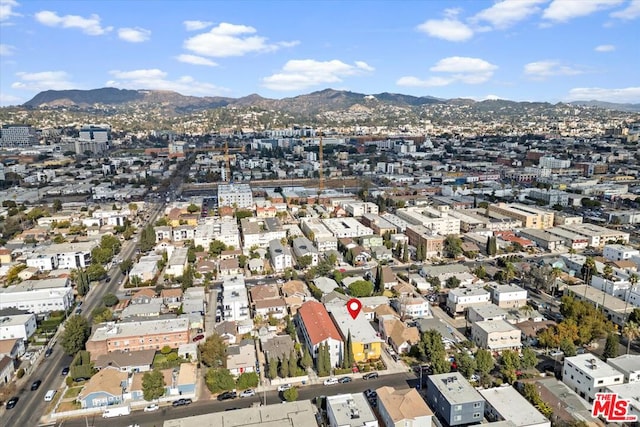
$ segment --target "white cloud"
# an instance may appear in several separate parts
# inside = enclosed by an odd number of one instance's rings
[[[257,31],[255,28],[249,26],[226,23],[222,23],[208,31],[187,39],[183,44],[186,49],[199,55],[211,57],[223,57],[242,56],[249,53],[256,52],[270,52],[275,51],[283,47],[291,47],[299,42],[289,42],[269,43],[265,37],[255,35]]]
[[[207,21],[191,20],[187,20],[182,23],[185,25],[185,29],[188,31],[196,31],[204,29],[212,25],[214,23]]]
[[[613,45],[599,45],[594,48],[594,50],[597,52],[610,52],[615,51],[616,47]]]
[[[0,56],[9,56],[13,55],[14,51],[15,51],[15,47],[11,45],[5,44],[0,44]]]
[[[13,16],[21,16],[20,14],[13,11],[14,7],[20,6],[18,2],[14,0],[0,0],[0,21],[4,21],[8,20]]]
[[[20,80],[11,84],[12,89],[16,89],[33,91],[56,90],[63,90],[77,88],[77,85],[71,82],[69,74],[63,71],[44,71],[34,73],[20,72],[15,74]]]
[[[640,103],[640,87],[629,87],[627,88],[606,89],[604,88],[575,88],[571,89],[567,97],[567,101],[580,100],[584,101],[595,100],[620,103]]]
[[[22,102],[22,98],[12,95],[1,93],[0,94],[0,105],[6,106],[9,105],[16,105]]]
[[[178,56],[177,55],[176,59],[181,62],[196,65],[200,65],[211,66],[213,67],[219,65],[211,60],[210,59],[195,55],[186,54],[182,54]]]
[[[135,27],[137,28],[122,28],[118,29],[118,37],[123,40],[129,42],[134,43],[138,43],[143,42],[149,40],[151,35],[151,31],[141,28]]]
[[[401,77],[395,84],[403,86],[432,87],[437,86],[445,86],[454,83],[477,84],[483,83],[489,80],[498,67],[480,58],[462,57],[455,56],[442,59],[429,69],[431,72],[446,73],[446,76],[430,76],[425,79],[421,79],[417,77],[409,76]]]
[[[620,4],[625,0],[590,0],[586,1],[578,0],[553,0],[551,4],[543,11],[543,18],[557,22],[566,22],[574,18],[586,16],[601,10],[611,8]]]
[[[109,72],[116,80],[109,80],[106,84],[106,86],[130,89],[164,90],[173,91],[186,95],[206,95],[210,96],[229,92],[229,90],[210,83],[196,81],[193,77],[186,75],[174,80],[167,79],[167,73],[159,69],[139,69],[128,71],[113,70]]]
[[[584,71],[560,63],[559,61],[549,60],[543,60],[529,63],[524,66],[524,73],[533,79],[540,80],[553,76],[569,76],[582,74]]]
[[[291,60],[286,63],[280,72],[267,77],[263,78],[263,86],[272,90],[291,91],[304,89],[315,86],[326,84],[341,83],[345,77],[361,75],[368,72],[372,72],[375,69],[363,61],[357,61],[352,65],[343,62],[339,60],[321,61],[308,59],[304,60]]]
[[[640,0],[631,0],[628,6],[624,9],[611,13],[610,16],[614,18],[618,18],[624,20],[632,20],[640,17]]]
[[[56,12],[48,11],[40,11],[35,14],[36,20],[42,24],[51,27],[76,28],[88,35],[96,36],[105,34],[111,31],[114,27],[102,27],[100,21],[100,17],[93,13],[88,19],[77,15],[71,15],[59,16]]]
[[[473,30],[455,17],[438,20],[428,20],[417,27],[417,30],[425,33],[429,36],[455,42],[460,42],[468,40],[473,37]]]
[[[549,0],[503,0],[495,3],[490,7],[481,11],[472,18],[472,21],[488,21],[494,28],[503,29],[508,28],[534,14],[538,13],[541,9],[537,6]]]

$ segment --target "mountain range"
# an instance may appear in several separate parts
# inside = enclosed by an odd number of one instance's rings
[[[22,106],[29,108],[54,107],[76,107],[81,109],[99,106],[109,106],[118,107],[142,105],[161,105],[178,113],[183,113],[229,106],[246,107],[255,107],[267,110],[275,110],[294,113],[315,114],[327,111],[345,110],[355,106],[374,107],[385,105],[408,108],[436,104],[487,106],[494,109],[497,104],[504,104],[509,106],[538,104],[552,106],[548,103],[532,103],[501,100],[476,101],[469,99],[443,99],[427,96],[420,97],[386,92],[372,95],[331,89],[327,89],[293,97],[280,99],[271,99],[255,94],[237,98],[215,96],[211,97],[186,96],[173,91],[149,90],[134,90],[111,88],[102,88],[89,90],[49,90],[41,92]],[[596,101],[577,101],[569,104],[595,107],[628,112],[640,112],[640,104],[619,104]]]

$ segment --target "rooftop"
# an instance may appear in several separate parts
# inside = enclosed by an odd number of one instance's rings
[[[358,314],[354,320],[348,312],[346,304],[342,303],[337,304],[331,304],[327,305],[327,309],[330,313],[336,325],[345,339],[350,332],[353,342],[365,343],[382,342],[383,340],[379,337],[362,310]]]
[[[130,336],[139,336],[166,333],[187,332],[189,329],[189,320],[185,316],[180,318],[156,320],[151,320],[130,322],[118,323],[110,322],[102,324],[94,331],[93,336],[89,339],[92,341],[100,341],[118,337],[119,338]]]
[[[329,338],[342,341],[340,334],[337,329],[323,304],[313,301],[307,301],[299,307],[298,314],[302,320],[305,328],[313,345],[320,343]]]
[[[508,332],[515,331],[518,336],[520,335],[520,330],[505,320],[501,319],[492,320],[480,321],[474,323],[473,326],[481,329],[487,333],[502,332]]]
[[[611,366],[621,371],[630,372],[640,372],[640,355],[625,354],[614,358],[609,358],[606,363]]]
[[[578,369],[584,372],[589,372],[593,376],[597,375],[599,377],[607,377],[619,375],[623,375],[618,370],[604,362],[592,354],[583,354],[565,358],[564,365],[570,364],[574,366]]]
[[[439,391],[449,402],[451,404],[460,404],[479,401],[484,401],[483,397],[478,392],[459,372],[453,372],[444,374],[432,375],[428,377],[428,388],[433,384]]]
[[[489,389],[482,389],[478,391],[485,399],[490,406],[503,418],[513,422],[517,426],[539,425],[540,424],[549,423],[549,420],[545,417],[517,391],[511,386],[506,387],[497,387]]]
[[[353,427],[358,426],[365,426],[378,421],[362,393],[355,393],[353,394],[344,394],[327,397],[327,412],[331,411],[334,414],[337,425],[342,427],[349,426]]]

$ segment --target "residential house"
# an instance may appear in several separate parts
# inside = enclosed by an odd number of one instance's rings
[[[417,318],[418,317],[431,317],[431,307],[428,301],[424,297],[401,296],[400,297],[393,299],[391,303],[392,307],[403,317]]]
[[[327,344],[329,347],[331,366],[338,366],[342,359],[342,354],[343,340],[339,332],[328,313],[324,305],[315,301],[307,301],[298,308],[295,320],[303,339],[305,345],[314,359],[317,359],[319,344]]]
[[[268,245],[271,264],[275,272],[281,272],[288,268],[293,268],[293,259],[289,247],[285,247],[279,240],[271,240]]]
[[[505,350],[512,350],[519,351],[521,347],[521,335],[520,330],[505,320],[500,319],[475,322],[471,326],[471,339],[478,347],[489,350],[493,352],[500,353]]]
[[[342,337],[342,341],[346,343],[349,335],[351,335],[351,346],[355,362],[361,362],[380,359],[383,345],[383,341],[378,335],[376,331],[366,317],[361,311],[354,319],[348,311],[346,304],[338,303],[340,304],[327,304],[326,308],[330,314]]]
[[[240,268],[238,258],[228,258],[230,259],[219,260],[218,267],[220,275],[234,275],[243,274],[243,269]]]
[[[151,288],[142,288],[134,293],[131,298],[130,304],[134,305],[139,304],[150,304],[153,300],[157,299],[155,290]]]
[[[624,383],[624,374],[591,354],[583,354],[565,358],[564,362],[562,379],[564,383],[572,389],[584,399],[591,403],[595,398],[596,393],[606,392],[607,387]]]
[[[292,244],[293,252],[296,259],[307,256],[311,258],[311,262],[310,266],[317,266],[319,261],[319,253],[313,244],[307,237],[301,236],[293,239]]]
[[[11,263],[12,261],[11,251],[8,249],[4,247],[0,248],[0,265],[6,265]]]
[[[501,284],[493,283],[489,285],[489,290],[491,294],[492,302],[498,306],[505,309],[522,307],[527,304],[527,291],[517,285],[511,284]]]
[[[140,257],[137,263],[133,265],[129,273],[129,281],[134,277],[138,277],[141,282],[147,282],[153,280],[159,272],[158,266],[158,262],[162,260],[162,255],[151,254]]]
[[[339,287],[337,282],[333,279],[328,277],[321,276],[314,279],[313,280],[314,285],[324,293],[327,294],[331,292],[335,289]],[[347,286],[349,285],[345,285],[345,287]]]
[[[383,266],[381,272],[382,270],[382,284],[385,289],[391,289],[399,284],[398,280],[395,274],[392,269],[388,266]]]
[[[179,247],[174,250],[168,260],[165,269],[165,274],[176,277],[180,277],[183,276],[186,267],[188,263],[188,247]]]
[[[479,392],[485,400],[485,414],[488,420],[493,422],[500,421],[509,421],[517,427],[551,427],[551,421],[538,411],[535,406],[522,396],[522,395],[510,385],[505,387],[496,387],[488,389],[480,389]]]
[[[280,297],[273,299],[265,299],[254,302],[254,311],[255,315],[260,315],[265,319],[271,317],[278,319],[283,319],[288,313],[287,304],[284,298]]]
[[[156,351],[152,349],[129,352],[113,352],[101,355],[95,360],[94,365],[95,369],[100,370],[108,368],[115,368],[122,372],[134,373],[137,372],[146,372],[151,370],[153,361]]]
[[[283,360],[283,357],[288,357],[294,349],[294,340],[288,335],[276,335],[269,337],[261,338],[261,346],[262,350],[265,355],[265,359],[267,362],[273,359],[279,360]]]
[[[2,355],[0,358],[0,385],[6,385],[12,380],[15,370],[14,360],[8,356]]]
[[[480,305],[485,305],[490,303],[490,293],[481,287],[461,287],[449,290],[446,303],[446,306],[448,313],[454,317],[464,315],[469,307]]]
[[[380,331],[382,335],[398,354],[408,353],[412,346],[416,344],[420,341],[420,333],[417,327],[408,327],[405,323],[393,316],[389,316],[385,316],[379,321]]]
[[[156,242],[160,242],[164,240],[166,240],[170,241],[172,238],[172,228],[169,226],[155,226],[154,229],[156,237]]]
[[[181,306],[183,294],[182,289],[178,288],[171,288],[169,289],[162,289],[160,295],[160,299],[161,297],[163,303],[168,309],[173,310],[177,309]]]
[[[403,389],[397,389],[387,386],[377,388],[377,407],[383,427],[432,427],[432,419],[433,413],[420,394],[415,388]]]
[[[6,315],[2,313],[9,310],[0,310],[0,340],[20,338],[26,341],[34,334],[37,328],[36,317],[33,313],[26,314]]]
[[[232,345],[227,347],[227,354],[226,367],[232,375],[236,377],[245,372],[255,372],[256,368],[257,360],[255,345],[253,340],[243,340],[237,345]]]
[[[128,377],[128,373],[116,368],[108,367],[101,370],[89,379],[77,397],[77,401],[80,402],[81,408],[94,408],[103,407],[120,404],[124,402],[124,395],[127,391]]]
[[[9,356],[12,360],[16,360],[25,353],[25,341],[21,338],[15,338],[11,339],[0,339],[0,356]]]
[[[484,412],[485,400],[473,386],[458,372],[433,375],[427,376],[427,385],[426,400],[429,405],[435,412],[439,419],[443,420],[448,426],[455,426],[479,423],[484,419]]]
[[[195,234],[195,225],[180,225],[173,228],[172,233],[172,241],[175,242],[187,241],[188,240],[193,241]]]
[[[237,341],[237,337],[238,333],[237,322],[233,321],[226,321],[216,324],[214,329],[217,334],[229,345],[234,345]]]
[[[506,320],[508,315],[507,311],[501,308],[494,304],[489,304],[485,305],[479,305],[468,308],[467,313],[467,319],[470,324],[480,321],[495,320],[499,319]]]

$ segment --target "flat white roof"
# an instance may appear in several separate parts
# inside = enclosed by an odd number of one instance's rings
[[[489,404],[501,417],[514,423],[517,427],[533,425],[538,425],[546,423],[550,425],[550,421],[543,415],[517,391],[511,386],[506,387],[497,387],[489,389],[481,389],[479,392]]]
[[[582,371],[588,373],[593,377],[609,377],[618,375],[622,376],[623,374],[613,367],[604,362],[592,354],[583,354],[565,358],[564,365],[570,364]]]

